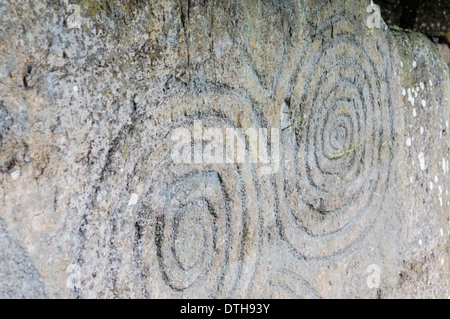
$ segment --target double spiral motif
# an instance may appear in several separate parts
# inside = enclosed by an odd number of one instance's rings
[[[126,136],[122,145],[134,145],[141,150],[139,156],[133,155],[134,165],[123,165],[132,149],[123,150],[112,162],[118,171],[121,166],[133,167],[127,174],[113,176],[105,189],[115,189],[117,183],[123,183],[118,199],[128,197],[131,191],[138,193],[140,201],[133,206],[111,200],[105,209],[111,214],[111,256],[126,255],[133,249],[132,261],[135,273],[131,275],[120,272],[120,263],[115,260],[112,267],[117,273],[114,285],[129,285],[129,276],[134,278],[133,285],[147,297],[224,298],[249,296],[261,272],[266,245],[273,245],[288,258],[287,268],[301,260],[324,259],[344,253],[359,242],[376,222],[388,183],[392,154],[392,107],[390,87],[390,62],[389,41],[369,39],[350,29],[345,14],[339,13],[316,27],[304,47],[298,70],[293,77],[294,87],[289,97],[284,96],[292,126],[281,133],[281,169],[271,176],[258,175],[258,164],[236,164],[175,163],[172,156],[175,142],[171,139],[172,133],[181,128],[193,131],[194,123],[200,121],[205,128],[226,129],[268,128],[279,126],[270,122],[278,111],[266,110],[258,104],[263,100],[283,96],[285,88],[274,94],[259,94],[263,88],[229,89],[224,86],[210,88],[204,93],[180,87],[152,105],[152,118],[139,123],[139,143],[131,136]],[[295,269],[282,271],[270,270],[271,279],[257,286],[268,296],[319,296]],[[241,138],[246,141],[246,158],[249,158],[249,141],[242,133]],[[132,217],[130,222],[119,214],[128,211]],[[287,86],[289,81],[280,80],[280,87]],[[277,103],[267,100],[268,108]],[[192,137],[193,152],[197,141]],[[293,68],[293,61],[285,65]]]

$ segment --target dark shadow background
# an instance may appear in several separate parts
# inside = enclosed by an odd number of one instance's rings
[[[404,29],[408,29],[425,34],[436,43],[450,43],[450,0],[374,0],[374,2],[380,6],[382,15],[385,22],[389,25],[393,25],[398,26]]]

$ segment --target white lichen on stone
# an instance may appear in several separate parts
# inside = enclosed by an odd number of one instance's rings
[[[412,144],[412,142],[411,138],[407,138],[406,143],[406,144],[409,148]]]
[[[137,204],[139,197],[137,194],[133,193],[133,195],[132,193],[128,203],[128,206],[133,206]]]
[[[425,154],[422,152],[420,152],[418,156],[420,167],[420,168],[423,172],[427,167],[425,159]]]
[[[20,170],[18,169],[14,170],[14,171],[10,173],[10,176],[13,181],[17,181],[19,178],[21,174]]]

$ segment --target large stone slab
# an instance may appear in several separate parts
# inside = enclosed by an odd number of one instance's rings
[[[72,6],[63,1],[17,1],[0,4],[0,204],[2,258],[0,262],[0,297],[103,298],[242,298],[382,298],[405,297],[448,298],[449,252],[449,70],[434,44],[422,35],[368,22],[377,20],[366,1],[180,1],[74,1]],[[214,149],[203,134],[212,128],[226,137],[227,129],[234,129],[233,140],[243,141],[244,162],[238,160],[232,148],[224,148],[224,161],[209,161],[202,151]],[[261,158],[249,161],[258,141],[245,133],[267,128],[269,135],[260,144],[273,158],[269,165]],[[179,136],[189,139],[183,151],[191,151],[191,163],[179,163],[174,157]]]

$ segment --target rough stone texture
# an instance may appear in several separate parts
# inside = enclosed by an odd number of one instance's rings
[[[81,29],[67,27],[71,12],[64,1],[35,1],[0,1],[0,215],[1,221],[0,297],[101,298],[135,298],[174,297],[379,298],[410,297],[447,298],[449,294],[449,127],[449,69],[432,43],[423,35],[397,30],[366,28],[368,1],[257,1],[253,0],[233,1],[72,1],[80,6]],[[272,175],[260,175],[262,164],[175,164],[171,157],[174,144],[170,135],[178,128],[192,129],[197,120],[208,128],[280,128],[280,170]],[[247,153],[253,141],[246,140]],[[277,144],[267,142],[269,150]]]
[[[39,298],[46,297],[45,291],[39,275],[23,248],[9,238],[3,224],[0,219],[0,247],[2,248],[0,252],[0,296],[3,298]]]

